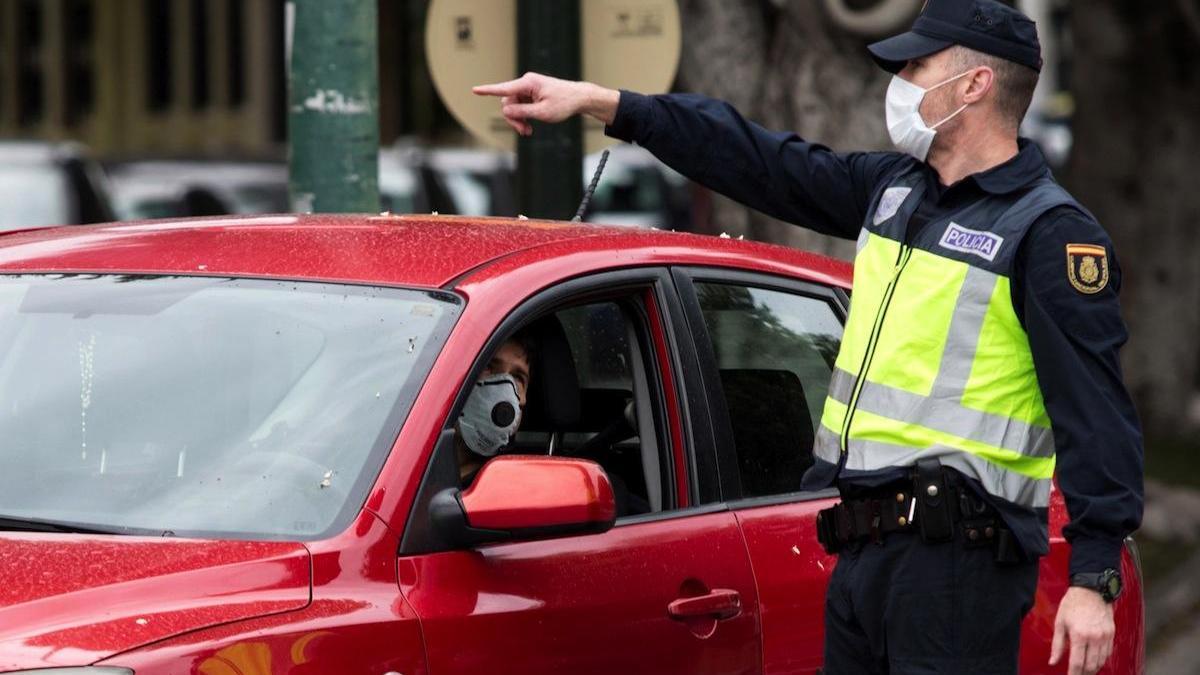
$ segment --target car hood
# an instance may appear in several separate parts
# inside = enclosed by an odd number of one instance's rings
[[[303,544],[283,542],[208,541],[134,537],[4,533],[0,535],[0,671],[39,667],[83,665],[187,631],[307,607],[311,597],[311,560]]]

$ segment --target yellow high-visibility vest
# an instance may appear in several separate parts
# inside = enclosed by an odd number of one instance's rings
[[[925,189],[923,175],[915,171],[899,178],[876,197],[861,236],[855,261],[851,309],[816,439],[815,456],[850,473],[914,465],[920,459],[932,457],[974,479],[994,496],[1027,508],[1047,507],[1055,462],[1055,443],[1039,385],[1027,336],[1012,304],[1010,278],[1017,247],[1032,223],[1046,210],[1075,202],[1049,178],[1013,195],[992,195],[948,217],[928,223],[912,241],[905,242],[906,226]]]

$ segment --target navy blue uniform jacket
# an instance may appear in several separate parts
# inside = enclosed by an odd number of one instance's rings
[[[1095,572],[1118,567],[1123,539],[1140,525],[1143,500],[1143,451],[1139,421],[1122,379],[1118,354],[1128,335],[1119,311],[1120,272],[1109,237],[1093,218],[1071,207],[1059,207],[1039,218],[1021,245],[1012,282],[1013,303],[1027,333],[1056,444],[1058,484],[1064,495],[1071,521],[1063,533],[1072,545],[1070,573]],[[610,136],[642,145],[670,167],[707,187],[773,217],[837,237],[856,239],[874,193],[907,156],[889,152],[838,153],[787,132],[771,132],[745,119],[729,104],[692,94],[646,96],[622,90],[616,120],[605,130]],[[929,188],[909,228],[917,228],[988,193],[1001,194],[1020,189],[1046,170],[1045,159],[1035,145],[1022,139],[1018,154],[1006,163],[943,187],[935,171],[926,165]],[[1099,293],[1082,293],[1068,279],[1067,244],[1093,244],[1107,248],[1111,278]],[[1026,551],[1036,556],[1047,550],[1038,514],[1014,514],[1004,509],[1005,518]],[[882,471],[878,484],[904,475]]]

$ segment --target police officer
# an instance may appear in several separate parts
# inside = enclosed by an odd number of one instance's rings
[[[521,135],[533,133],[530,121],[557,122],[582,112],[605,122],[608,135],[636,143],[693,180],[777,218],[858,242],[852,304],[805,486],[811,490],[837,485],[844,499],[817,519],[823,545],[840,555],[826,599],[825,671],[833,675],[865,673],[1015,673],[1021,620],[1034,601],[1039,557],[1048,551],[1047,513],[1054,473],[1068,504],[1071,588],[1060,603],[1049,661],[1057,664],[1069,648],[1069,673],[1096,673],[1110,657],[1114,633],[1112,603],[1119,594],[1122,542],[1140,523],[1142,504],[1142,442],[1136,413],[1123,383],[1117,353],[1128,337],[1117,306],[1121,274],[1108,237],[1092,215],[1055,182],[1037,146],[1017,136],[1042,66],[1036,28],[1028,17],[994,0],[929,0],[910,31],[868,47],[877,64],[894,74],[885,99],[886,126],[898,152],[838,153],[789,133],[768,132],[723,102],[688,94],[648,96],[530,74],[512,82],[476,87],[476,94],[500,96],[504,118]]]

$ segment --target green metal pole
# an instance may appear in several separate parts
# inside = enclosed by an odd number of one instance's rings
[[[288,0],[287,10],[291,27],[289,76],[289,192],[292,209],[298,212],[379,212],[380,204],[378,184],[378,150],[379,146],[377,0]]]
[[[578,116],[560,124],[550,125],[533,122],[534,134],[518,140],[518,203],[521,213],[533,217],[567,220],[573,216],[582,198],[583,145],[582,140],[582,120]],[[521,73],[532,71],[572,80],[581,78],[580,0],[518,0],[517,20],[518,68]]]

